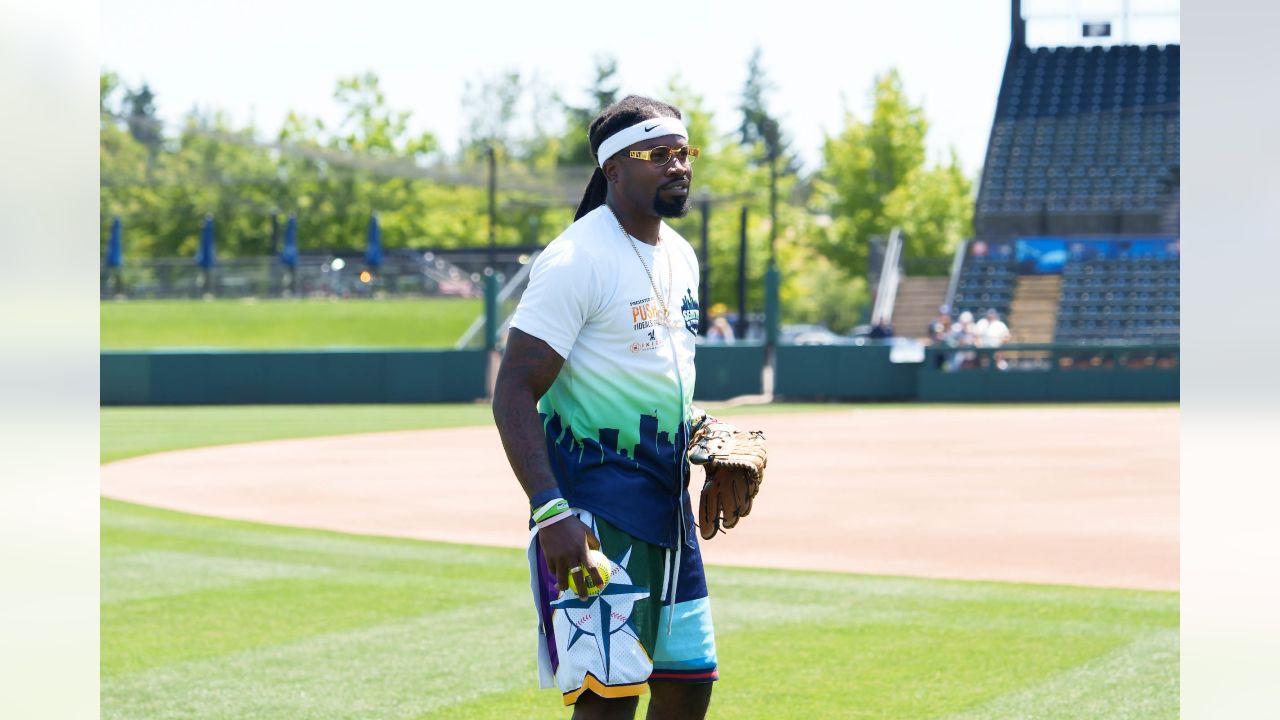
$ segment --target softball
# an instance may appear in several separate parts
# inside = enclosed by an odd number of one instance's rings
[[[583,574],[586,586],[587,596],[597,595],[610,580],[612,563],[605,554],[597,550],[588,550],[588,556],[591,564],[595,566],[603,579],[603,584],[596,585],[590,573],[583,569]],[[577,596],[578,588],[572,571],[568,576],[571,591]]]

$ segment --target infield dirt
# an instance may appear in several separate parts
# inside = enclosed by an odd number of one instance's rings
[[[769,468],[752,512],[736,529],[702,545],[706,562],[717,564],[1164,590],[1178,590],[1178,409],[1174,408],[902,408],[804,414],[735,415],[734,424],[765,431],[770,445]],[[107,464],[101,469],[102,495],[131,502],[219,517],[364,534],[522,547],[527,541],[527,504],[511,473],[494,427],[380,433],[264,442],[161,453]]]

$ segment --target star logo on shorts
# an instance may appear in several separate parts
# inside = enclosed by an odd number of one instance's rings
[[[607,682],[610,671],[610,649],[611,637],[618,632],[626,632],[633,637],[638,637],[638,631],[631,619],[635,602],[650,596],[648,588],[631,584],[631,579],[625,569],[632,553],[629,547],[620,559],[610,559],[613,565],[611,579],[600,593],[583,601],[568,591],[558,600],[550,604],[551,608],[563,610],[574,628],[566,646],[571,648],[581,638],[589,636],[594,638],[604,661]]]

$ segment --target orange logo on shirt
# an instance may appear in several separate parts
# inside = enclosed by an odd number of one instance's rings
[[[646,299],[634,301],[630,303],[631,321],[634,330],[642,330],[652,326],[655,319],[660,315],[660,309],[656,302],[651,298],[644,298]]]
[[[656,303],[647,300],[640,304],[633,304],[631,309],[632,313],[632,322],[635,323],[650,320],[658,315],[659,309]]]

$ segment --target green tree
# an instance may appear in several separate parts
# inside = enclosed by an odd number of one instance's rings
[[[114,72],[104,70],[100,72],[100,115],[105,118],[115,114],[115,109],[111,106],[114,101],[113,98],[120,86],[120,80],[118,74]]]
[[[159,151],[163,138],[161,129],[162,125],[156,114],[155,96],[145,82],[138,90],[127,89],[124,98],[124,114],[129,131],[138,142],[147,147],[154,157]]]
[[[937,258],[951,255],[958,244],[971,235],[974,205],[972,182],[965,176],[953,148],[948,164],[927,169],[920,167],[909,173],[902,183],[885,199],[884,212],[888,223],[903,230],[905,256],[911,258]]]
[[[524,90],[520,71],[508,68],[496,74],[465,82],[462,103],[466,123],[461,148],[464,157],[473,162],[483,158],[489,146],[493,146],[500,157],[512,156],[519,145],[514,125]]]
[[[154,195],[145,185],[147,177],[150,152],[147,147],[138,142],[124,125],[117,107],[117,96],[122,88],[119,76],[113,72],[103,70],[100,74],[100,250],[105,253],[111,219],[117,215],[128,218],[140,212],[142,208],[156,206]],[[127,228],[130,233],[126,253],[131,255],[136,252],[132,228]]]
[[[894,225],[911,226],[914,232],[927,231],[920,249],[935,253],[941,249],[937,228],[947,227],[948,237],[967,233],[963,217],[956,217],[968,192],[966,184],[953,182],[960,169],[953,163],[950,170],[940,175],[923,169],[928,125],[922,108],[909,102],[897,70],[892,70],[876,79],[872,96],[872,110],[869,122],[860,121],[848,112],[841,132],[826,138],[823,149],[823,167],[814,182],[814,209],[833,218],[833,222],[823,230],[817,244],[818,249],[853,277],[866,276],[869,241],[875,235],[887,235]],[[926,202],[914,194],[922,189],[935,194],[943,190],[956,194],[943,199],[935,197]],[[926,221],[920,214],[943,212],[949,213]]]
[[[565,115],[565,126],[560,145],[559,164],[573,166],[596,166],[596,160],[591,152],[587,133],[590,124],[604,109],[617,102],[619,89],[617,75],[618,67],[617,60],[611,56],[603,55],[595,58],[592,81],[586,90],[587,105],[574,105],[559,99]]]
[[[740,98],[739,109],[742,115],[739,127],[740,143],[752,151],[753,164],[766,166],[772,162],[777,162],[779,175],[795,175],[799,168],[798,159],[790,149],[791,142],[785,135],[779,119],[769,110],[769,96],[775,88],[774,84],[768,77],[763,65],[763,50],[757,45],[748,61],[748,72]]]
[[[742,145],[737,131],[721,131],[703,96],[676,77],[669,80],[664,100],[680,109],[690,134],[690,144],[700,147],[702,154],[694,166],[694,194],[691,211],[685,219],[667,221],[701,252],[701,205],[705,199],[710,205],[710,220],[708,229],[710,302],[737,309],[737,285],[742,207],[748,207],[747,247],[748,311],[759,311],[763,306],[762,280],[768,257],[769,232],[768,221],[768,169],[753,162],[752,152],[755,148]],[[786,193],[796,181],[794,177],[782,179],[779,187]],[[795,218],[784,208],[781,216],[789,221]]]

